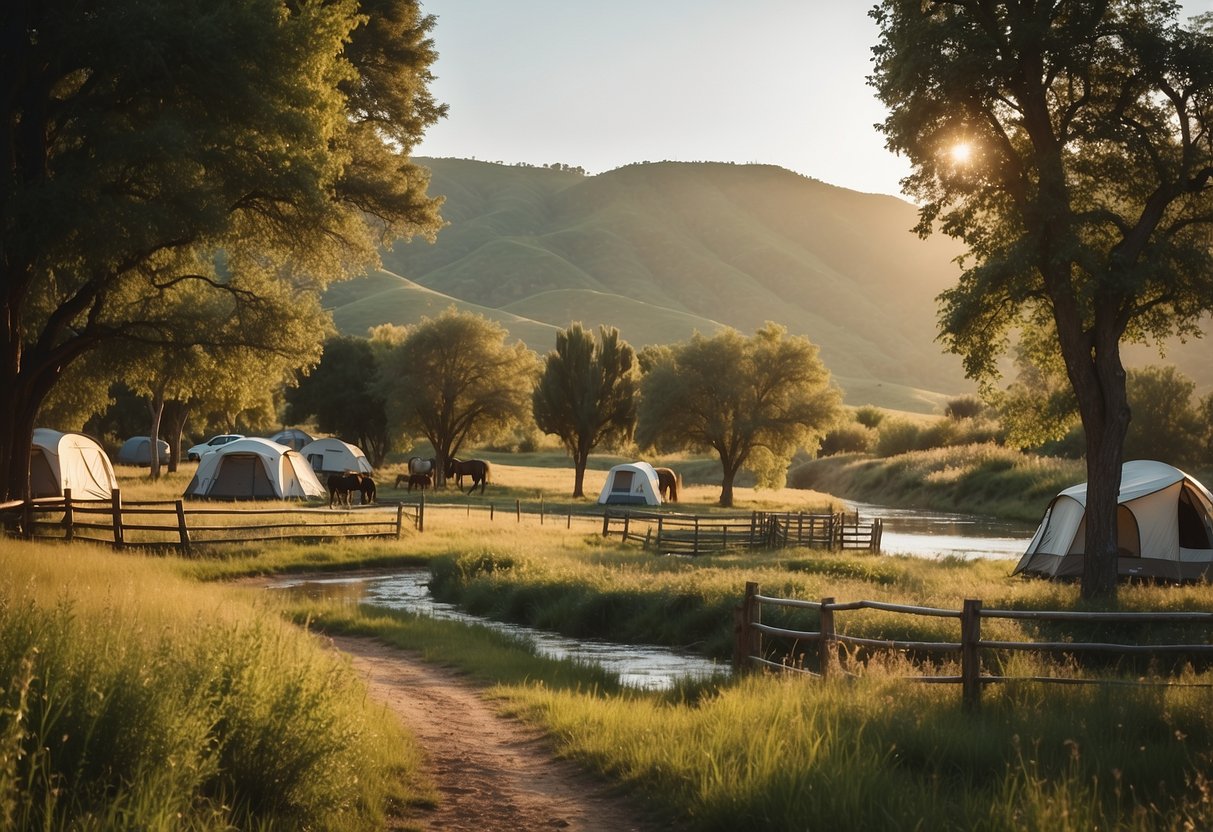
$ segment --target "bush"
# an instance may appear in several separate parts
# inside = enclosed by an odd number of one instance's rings
[[[867,428],[875,429],[878,428],[885,418],[885,412],[873,406],[868,405],[858,408],[855,412],[855,421]]]
[[[819,451],[819,456],[830,456],[842,453],[869,453],[876,443],[877,435],[874,430],[857,423],[839,426],[826,434],[822,441]]]
[[[945,407],[945,415],[950,419],[956,421],[974,418],[982,414],[986,406],[978,396],[968,395],[949,400]]]

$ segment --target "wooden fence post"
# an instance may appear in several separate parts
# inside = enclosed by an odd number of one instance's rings
[[[609,528],[610,514],[609,509],[604,510],[603,520],[602,537],[609,537]]]
[[[625,544],[628,540],[630,527],[630,511],[625,511],[622,539]],[[646,543],[646,549],[647,547],[647,541]]]
[[[113,528],[113,545],[115,549],[120,549],[124,548],[124,535],[122,523],[121,498],[121,492],[119,488],[113,488],[111,495],[111,508]]]
[[[521,522],[520,499],[516,499],[516,520],[519,524]]]
[[[693,544],[693,553],[698,556],[699,552],[699,535],[700,519],[697,515],[694,519]]]
[[[751,517],[749,535],[749,548],[753,549],[755,545],[755,537],[757,521],[757,512],[752,510]]]
[[[963,606],[961,624],[962,693],[964,707],[968,710],[976,710],[980,704],[981,690],[980,633],[982,603],[980,599],[965,599]]]
[[[663,517],[659,516],[656,534],[656,547],[658,551],[660,551],[663,526]]]
[[[191,543],[185,515],[183,500],[178,498],[175,502],[175,507],[178,524],[179,544],[181,551],[185,554],[189,554],[191,549]]]
[[[543,498],[540,496],[539,506],[540,524],[543,525],[544,523],[545,511]]]
[[[570,506],[568,509],[568,513],[566,527],[567,529],[571,529],[571,523],[572,511]]]
[[[837,669],[836,634],[833,605],[835,601],[835,597],[825,597],[821,599],[820,614],[820,629],[819,656],[820,672],[823,679],[828,679]]]
[[[74,516],[72,500],[72,493],[69,487],[64,490],[64,517],[62,522],[65,532],[65,541],[70,542],[74,539]]]
[[[489,507],[490,515],[490,522],[493,522],[494,518],[495,510],[494,504],[490,503]]]
[[[760,606],[755,598],[759,593],[758,583],[746,582],[744,600],[735,613],[735,639],[733,665],[736,670],[744,671],[750,667],[750,656],[761,656],[761,633],[750,625],[761,621]]]
[[[402,531],[404,507],[402,502],[397,501],[396,520],[396,539],[400,539],[402,536]]]

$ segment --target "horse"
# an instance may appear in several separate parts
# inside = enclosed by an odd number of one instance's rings
[[[396,476],[394,488],[398,489],[409,483],[410,475],[402,473]]]
[[[417,474],[425,474],[433,476],[437,470],[437,459],[431,458],[411,457],[408,462],[408,472],[410,476]]]
[[[659,492],[663,500],[674,502],[678,502],[678,492],[682,482],[681,476],[672,469],[663,467],[653,469],[657,475],[659,484]]]
[[[490,476],[491,466],[486,460],[471,460],[463,461],[452,458],[447,461],[446,472],[447,479],[455,477],[457,488],[462,489],[462,478],[466,475],[471,477],[472,483],[467,493],[471,494],[477,485],[480,485],[482,496]]]
[[[428,474],[413,474],[408,477],[408,490],[411,492],[416,487],[423,491],[432,485],[432,477]]]
[[[374,480],[369,475],[361,474],[358,489],[361,494],[361,504],[366,505],[375,503],[376,499],[376,485]]]
[[[351,506],[351,491],[361,491],[361,485],[362,475],[354,472],[347,472],[330,475],[327,482],[329,497],[329,508],[333,507],[335,501],[337,505]]]

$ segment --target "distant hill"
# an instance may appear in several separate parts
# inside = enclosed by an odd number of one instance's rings
[[[384,272],[333,286],[325,299],[341,332],[360,335],[381,322],[412,323],[454,304],[489,316],[542,355],[554,347],[555,332],[577,319],[589,327],[611,324],[634,346],[681,341],[697,330],[709,334],[726,325],[748,333],[770,319],[814,341],[849,402],[929,412],[950,396],[971,391],[957,357],[943,354],[936,340],[936,295],[955,282],[957,243],[937,235],[922,241],[909,231],[917,219],[914,206],[893,197],[852,192],[774,166],[663,162],[631,165],[591,177],[569,171],[462,160],[420,158],[432,172],[431,193],[446,198],[441,212],[447,223],[433,245],[417,240],[383,253]]]

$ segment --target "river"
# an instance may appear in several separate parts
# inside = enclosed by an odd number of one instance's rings
[[[896,509],[877,505],[847,501],[847,512],[858,512],[862,522],[879,517],[884,523],[881,550],[886,553],[933,557],[989,558],[1015,560],[1023,555],[1036,529],[1035,525],[974,515],[906,509]]]

